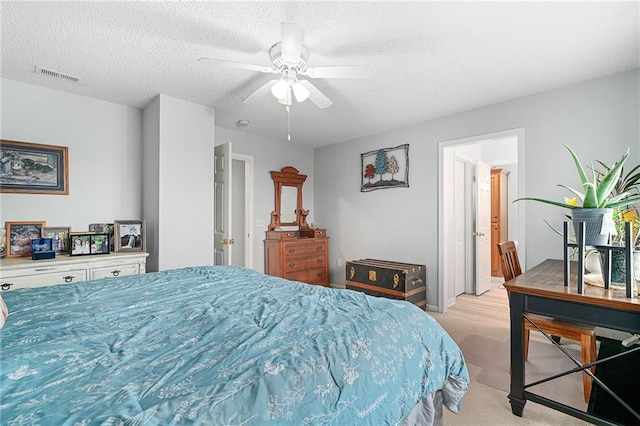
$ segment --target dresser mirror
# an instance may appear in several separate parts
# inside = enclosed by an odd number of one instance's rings
[[[269,226],[269,231],[276,230],[282,227],[294,226],[300,228],[306,227],[306,215],[308,212],[302,209],[302,194],[303,184],[308,176],[301,174],[295,167],[287,166],[278,171],[271,171],[270,173],[274,182],[274,191],[275,209],[272,213],[271,222]]]
[[[297,224],[296,212],[298,208],[298,192],[297,187],[284,185],[281,187],[280,220],[281,224],[287,224],[292,223]]]

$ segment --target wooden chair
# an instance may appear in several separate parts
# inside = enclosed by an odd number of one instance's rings
[[[526,314],[541,330],[553,337],[564,338],[572,340],[579,341],[581,346],[581,361],[583,365],[595,362],[597,358],[596,343],[596,338],[593,325],[582,324],[559,320],[552,318],[538,315]],[[508,281],[516,277],[522,273],[515,245],[513,241],[508,241],[497,244],[499,253],[501,257],[501,263],[504,279]],[[529,339],[531,330],[538,331],[536,327],[525,319],[524,322],[524,360],[528,359]],[[584,400],[588,403],[592,385],[592,379],[587,373],[583,373]],[[595,366],[591,366],[590,370],[595,373]]]

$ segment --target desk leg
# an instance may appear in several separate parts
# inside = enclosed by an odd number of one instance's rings
[[[512,414],[522,417],[525,404],[524,393],[525,363],[524,365],[524,325],[523,321],[524,307],[524,295],[520,293],[509,292],[510,318],[510,357],[511,375],[510,392],[508,396],[512,409]]]

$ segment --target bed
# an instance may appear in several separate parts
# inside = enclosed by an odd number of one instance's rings
[[[8,291],[2,294],[10,312],[0,333],[0,405],[2,424],[109,425],[261,425],[430,424],[439,422],[442,405],[457,413],[468,386],[468,373],[461,351],[441,326],[429,315],[408,302],[371,297],[355,291],[326,288],[289,281],[234,266],[209,266],[180,269],[79,283]]]

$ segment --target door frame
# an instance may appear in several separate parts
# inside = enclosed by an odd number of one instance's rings
[[[254,238],[253,229],[253,189],[253,179],[254,157],[249,155],[234,153],[233,150],[231,156],[233,161],[235,160],[244,162],[245,177],[244,194],[244,203],[245,207],[244,216],[244,228],[245,232],[244,239],[244,266],[247,268],[253,269],[253,242]]]
[[[453,217],[449,213],[453,208],[451,192],[449,188],[453,181],[453,175],[455,156],[454,147],[509,137],[516,137],[518,146],[518,194],[525,194],[525,135],[524,128],[516,128],[497,132],[439,142],[438,147],[438,275],[437,279],[438,311],[445,312],[450,305],[455,303],[455,296],[452,303],[450,295],[456,293],[452,287],[453,269],[453,247],[451,234],[453,230]],[[518,236],[520,243],[518,248],[520,261],[526,271],[526,244],[521,243],[525,240],[525,208],[521,205],[518,209]]]

